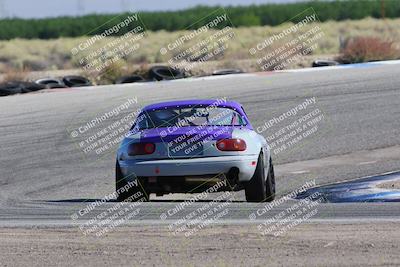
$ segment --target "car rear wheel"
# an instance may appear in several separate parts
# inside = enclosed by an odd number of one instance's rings
[[[273,166],[272,159],[270,159],[270,165],[268,175],[266,181],[266,201],[269,202],[273,201],[275,197],[276,188],[275,183],[274,167]]]
[[[143,184],[139,182],[137,186],[133,186],[127,187],[128,184],[126,180],[121,171],[118,161],[116,163],[116,173],[115,175],[116,179],[116,183],[117,201],[137,202],[138,201],[149,201],[149,194]],[[126,186],[127,190],[123,189]]]
[[[246,200],[249,202],[261,202],[266,200],[267,195],[266,188],[267,188],[266,183],[264,165],[263,153],[260,153],[257,164],[255,172],[253,176],[246,186],[245,189]]]

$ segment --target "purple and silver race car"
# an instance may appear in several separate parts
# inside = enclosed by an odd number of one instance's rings
[[[150,105],[142,109],[130,131],[123,140],[117,152],[116,171],[116,187],[119,201],[134,200],[131,196],[144,195],[144,200],[149,200],[149,194],[154,193],[159,195],[175,193],[200,192],[221,181],[225,181],[224,186],[217,189],[220,191],[245,189],[246,201],[254,202],[273,201],[275,193],[275,179],[270,150],[265,138],[254,131],[243,108],[239,103],[222,99],[215,100],[191,100],[166,102]]]

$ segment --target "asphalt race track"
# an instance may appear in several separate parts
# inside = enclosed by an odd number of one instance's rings
[[[300,187],[308,181],[315,181],[316,185],[321,185],[400,170],[400,65],[380,65],[376,64],[343,69],[331,69],[312,71],[247,74],[150,83],[118,85],[42,92],[0,98],[0,186],[0,225],[74,225],[70,217],[89,204],[114,191],[115,146],[102,155],[85,154],[71,135],[71,131],[125,102],[127,98],[137,97],[137,105],[133,105],[131,110],[125,110],[119,115],[124,115],[139,107],[159,101],[197,98],[225,98],[237,101],[243,105],[255,128],[262,126],[272,118],[277,117],[314,96],[315,104],[306,108],[310,111],[318,107],[324,116],[318,126],[318,130],[292,146],[274,155],[278,195],[282,196]],[[320,203],[317,212],[311,219],[315,221],[396,220],[400,219],[400,203]],[[176,194],[159,197],[152,196],[153,202],[140,204],[140,214],[130,219],[129,223],[164,223],[169,220],[179,219],[178,214],[161,221],[160,216],[192,195]],[[226,223],[242,223],[253,222],[248,218],[266,204],[245,203],[243,192],[238,192],[230,206],[230,212],[221,219]],[[278,207],[252,220],[265,218],[294,204],[297,200],[289,200]],[[183,213],[188,213],[222,193],[218,193],[202,201],[191,204]],[[96,214],[117,203],[111,200],[92,212]],[[305,114],[300,112],[282,122],[283,126]],[[262,132],[267,137],[278,129],[272,127]]]

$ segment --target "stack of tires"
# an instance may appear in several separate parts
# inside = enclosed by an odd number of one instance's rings
[[[154,66],[149,69],[148,74],[144,75],[148,78],[147,80],[142,76],[134,74],[129,76],[124,76],[120,78],[115,81],[116,84],[131,83],[150,81],[159,81],[170,80],[181,79],[186,77],[185,73],[178,69],[172,68],[168,66]],[[239,74],[244,72],[240,69],[220,69],[222,70],[217,70],[212,73],[212,75],[218,75]]]
[[[166,66],[155,66],[149,69],[148,75],[150,79],[151,80],[155,80],[159,81],[164,80],[169,80],[180,79],[185,77],[183,73],[180,70],[176,69]]]
[[[10,81],[12,82],[8,82],[1,84],[0,85],[0,96],[6,96],[16,94],[27,93],[37,91],[45,88],[45,86],[31,82],[19,81]]]
[[[90,86],[93,84],[86,78],[81,76],[72,75],[68,76],[58,79],[59,78],[44,78],[37,80],[34,82],[19,81],[15,81],[7,82],[0,84],[0,96],[4,96],[16,94],[27,93],[36,91],[44,89],[53,89],[60,88],[75,87]]]
[[[62,80],[64,84],[68,87],[79,87],[88,86],[92,86],[92,83],[86,78],[81,76],[71,75],[69,76],[64,76]]]
[[[0,96],[4,96],[13,94],[26,93],[44,89],[52,89],[74,87],[92,86],[92,83],[85,77],[74,75],[69,75],[61,78],[44,78],[34,81],[36,82],[14,81],[0,84]],[[121,77],[114,81],[115,84],[119,84],[134,83],[152,81],[160,81],[180,79],[187,77],[181,70],[166,66],[152,66],[144,76],[134,74]],[[212,75],[222,75],[243,73],[243,71],[239,69],[221,69],[213,72]]]
[[[65,88],[66,86],[61,80],[53,78],[42,78],[44,79],[40,79],[35,82],[37,84],[42,85],[46,88],[50,89],[57,88]]]
[[[45,86],[45,88],[51,89],[60,88],[75,87],[92,86],[92,83],[86,78],[82,76],[72,75],[67,75],[69,76],[65,76],[62,78],[43,78],[36,81],[34,83],[39,84]]]
[[[127,76],[123,76],[116,80],[114,84],[135,83],[137,82],[156,81],[171,80],[184,78],[185,76],[180,70],[176,69],[166,66],[154,66],[149,69],[149,70],[147,74],[148,79],[144,78],[143,76],[134,74]]]

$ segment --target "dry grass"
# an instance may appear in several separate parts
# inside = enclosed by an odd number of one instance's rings
[[[379,188],[389,189],[396,190],[400,190],[400,181],[396,180],[398,181],[391,181],[382,183],[377,186]]]
[[[16,69],[18,70],[10,69],[6,69],[2,75],[1,79],[2,81],[2,82],[21,81],[28,81],[29,79],[29,75],[30,71],[27,69],[21,69],[23,70]]]

